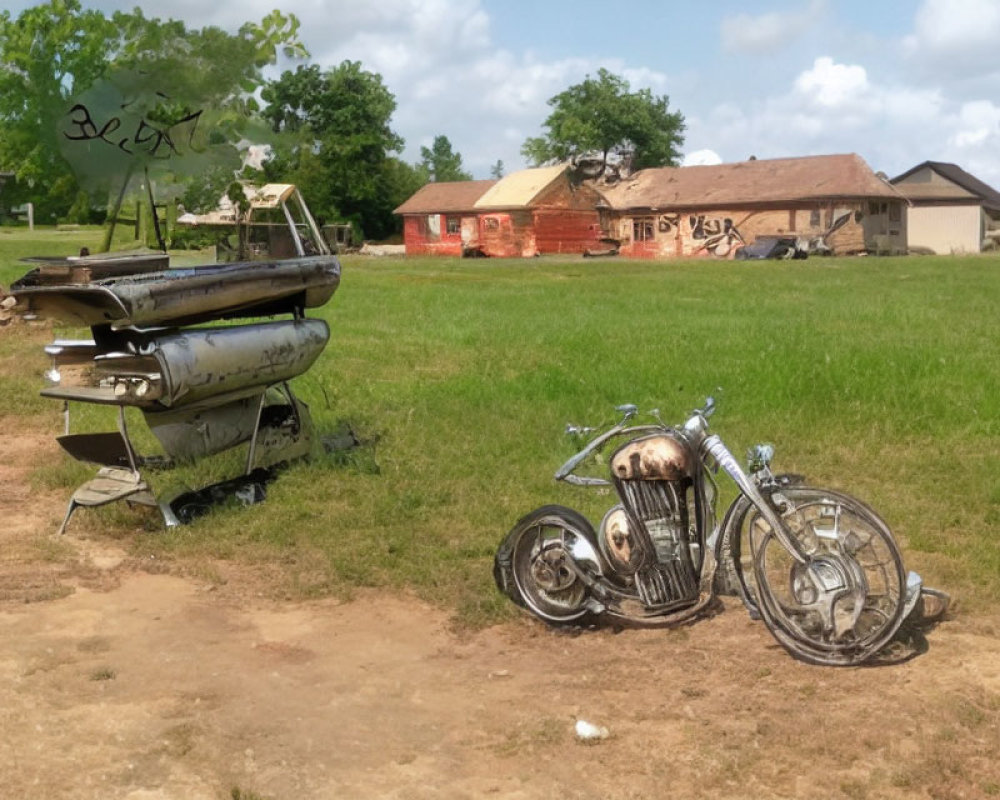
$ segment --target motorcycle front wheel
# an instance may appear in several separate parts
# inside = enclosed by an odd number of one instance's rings
[[[582,621],[589,613],[589,590],[577,572],[584,569],[596,574],[600,572],[595,532],[589,521],[576,511],[562,506],[552,505],[539,508],[519,520],[502,542],[495,559],[494,577],[499,588],[516,603],[554,626]]]
[[[777,510],[807,556],[805,564],[793,558],[755,508],[750,510],[733,553],[745,597],[749,597],[774,636],[793,656],[810,663],[825,665],[857,665],[871,658],[891,640],[901,624],[905,605],[906,579],[901,556],[887,525],[871,508],[853,497],[834,491],[803,486],[785,488],[772,495]],[[752,560],[752,571],[745,570],[748,555]]]

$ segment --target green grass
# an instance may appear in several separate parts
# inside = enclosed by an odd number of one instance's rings
[[[295,384],[322,430],[349,420],[362,436],[377,436],[375,472],[363,456],[356,465],[321,461],[288,470],[271,488],[267,502],[252,510],[226,509],[166,535],[132,534],[136,547],[161,557],[238,559],[276,569],[281,591],[297,597],[349,592],[355,586],[409,587],[454,609],[469,622],[493,621],[510,610],[492,587],[491,562],[496,544],[519,517],[542,503],[558,502],[579,508],[596,521],[613,500],[605,494],[553,483],[551,474],[575,449],[562,432],[565,422],[600,423],[612,418],[614,405],[632,401],[676,421],[722,386],[714,427],[737,455],[759,440],[776,444],[775,469],[805,473],[814,483],[838,487],[865,498],[887,518],[904,547],[906,562],[933,583],[956,592],[966,607],[988,607],[1000,602],[1000,551],[993,538],[1000,516],[998,425],[1000,414],[996,310],[1000,305],[1000,259],[992,257],[853,258],[764,263],[536,259],[531,261],[379,260],[345,257],[342,287],[320,314],[331,323],[331,344],[311,371]],[[12,376],[12,363],[38,365],[37,338],[0,333],[0,373],[20,404],[37,412],[38,374]],[[111,511],[102,523],[124,535],[138,527],[133,515]],[[0,237],[0,276],[8,268]],[[14,411],[0,397],[0,415]]]

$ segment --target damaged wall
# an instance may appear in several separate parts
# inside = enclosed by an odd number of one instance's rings
[[[479,214],[478,237],[478,248],[485,255],[495,257],[531,257],[541,254],[581,254],[597,246],[605,235],[597,208],[604,199],[592,186],[575,181],[567,169],[521,207],[499,210],[483,209]]]
[[[494,212],[480,214],[478,220],[478,240],[476,244],[479,251],[484,255],[492,257],[505,258],[534,257],[538,252],[533,224],[534,217],[531,211],[520,210],[507,212]]]
[[[868,203],[860,201],[826,203],[821,205],[757,209],[728,209],[657,212],[632,210],[612,213],[613,235],[621,241],[620,253],[625,257],[643,258],[711,257],[732,258],[738,248],[764,236],[793,236],[822,243],[836,254],[851,254],[874,248],[876,235],[886,237],[899,248],[905,247],[905,233],[902,222],[901,203],[889,203],[870,217]],[[896,205],[895,216],[890,213],[888,205]]]
[[[426,255],[459,256],[463,255],[463,248],[474,238],[470,233],[475,230],[476,215],[432,213],[408,215],[404,217],[404,241],[408,255]]]

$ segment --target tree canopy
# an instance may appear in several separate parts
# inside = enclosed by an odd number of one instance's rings
[[[472,179],[472,175],[462,169],[462,158],[460,154],[453,151],[451,141],[445,135],[437,135],[434,140],[431,148],[421,146],[421,166],[427,173],[430,181],[435,182],[467,181]]]
[[[606,167],[611,156],[629,161],[632,169],[674,165],[680,155],[679,148],[683,143],[684,117],[678,112],[670,112],[668,96],[655,96],[648,88],[632,92],[628,81],[601,68],[596,78],[587,77],[584,81],[569,88],[547,101],[553,110],[544,123],[545,136],[528,138],[522,147],[522,155],[536,165],[558,162],[593,153],[600,154]]]
[[[470,180],[447,136],[437,136],[419,164],[407,164],[399,157],[405,142],[390,126],[397,102],[378,74],[365,70],[360,62],[347,61],[329,69],[304,64],[267,82],[262,71],[282,52],[295,58],[308,55],[299,40],[296,17],[275,10],[258,23],[246,23],[235,35],[214,27],[190,29],[182,22],[145,17],[139,9],[107,15],[81,6],[81,0],[47,0],[14,16],[0,11],[0,168],[16,173],[3,189],[5,207],[33,201],[38,221],[100,221],[105,206],[113,212],[129,190],[129,200],[139,188],[150,205],[179,197],[190,211],[213,206],[236,176],[298,183],[317,217],[354,222],[364,236],[379,238],[395,233],[400,223],[392,211],[428,180]],[[241,150],[250,143],[271,145],[262,171],[249,174]]]
[[[393,232],[398,224],[391,211],[424,183],[421,174],[395,157],[405,143],[389,126],[397,102],[378,74],[364,70],[360,62],[346,61],[324,72],[315,64],[287,71],[266,86],[261,95],[267,104],[262,113],[275,131],[295,135],[280,145],[276,156],[266,167],[268,174],[280,175],[301,185],[315,213],[325,217],[353,220],[366,236],[381,237]]]
[[[275,11],[258,24],[246,23],[235,36],[213,26],[191,31],[180,22],[145,18],[140,10],[114,13],[109,19],[97,11],[82,8],[78,0],[50,0],[12,18],[9,12],[0,13],[0,140],[0,164],[15,172],[19,197],[9,198],[16,202],[30,198],[37,204],[40,220],[64,215],[73,203],[86,209],[90,202],[80,200],[81,188],[97,192],[111,187],[115,180],[157,169],[161,175],[182,171],[187,157],[195,158],[188,171],[203,171],[206,157],[236,158],[233,147],[244,134],[257,106],[252,94],[263,84],[262,68],[275,62],[279,49],[292,56],[306,53],[297,37],[298,21]],[[228,144],[226,156],[208,151]]]

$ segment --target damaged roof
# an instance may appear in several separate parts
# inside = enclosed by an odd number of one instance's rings
[[[622,182],[599,189],[613,209],[643,208],[656,209],[679,208],[714,208],[752,204],[880,197],[904,200],[898,191],[876,175],[862,158],[855,154],[829,155],[747,161],[715,165],[644,169]]]
[[[993,211],[1000,211],[1000,192],[964,170],[956,164],[945,162],[925,161],[891,180],[896,189],[912,200],[938,200],[979,199],[986,208]],[[931,169],[951,184],[927,181],[915,182],[906,182],[906,178],[925,168]]]
[[[476,210],[495,210],[527,207],[543,191],[547,188],[570,167],[567,163],[553,166],[527,169],[514,172],[504,177],[475,203]]]
[[[473,210],[477,200],[498,182],[495,180],[474,180],[470,181],[444,182],[432,182],[423,186],[401,205],[394,210],[394,214],[455,213]]]

